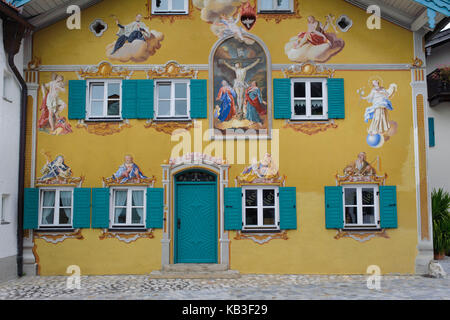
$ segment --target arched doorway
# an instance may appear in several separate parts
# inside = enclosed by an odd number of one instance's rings
[[[174,175],[174,263],[218,263],[218,178],[216,174],[211,171],[203,169],[186,169]]]

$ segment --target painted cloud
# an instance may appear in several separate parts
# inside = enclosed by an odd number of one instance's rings
[[[244,3],[248,0],[193,0],[193,3],[196,8],[201,9],[201,18],[205,21],[212,23],[216,22],[220,20],[222,15],[229,16],[235,15],[236,10]]]

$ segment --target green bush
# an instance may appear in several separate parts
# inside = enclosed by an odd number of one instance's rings
[[[437,190],[433,190],[432,195],[432,208],[433,230],[433,241],[434,249],[435,253],[447,253],[450,249],[450,194],[441,188]]]

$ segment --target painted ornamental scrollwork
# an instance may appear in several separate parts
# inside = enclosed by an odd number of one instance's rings
[[[162,78],[168,78],[172,79],[174,78],[193,79],[197,78],[198,71],[182,65],[175,61],[168,61],[164,66],[158,66],[153,68],[147,72],[147,79]]]
[[[295,64],[291,65],[287,68],[282,70],[285,78],[293,78],[310,77],[333,78],[334,76],[335,70],[319,65],[312,63],[304,63],[302,64]]]
[[[323,121],[319,122],[296,122],[287,120],[284,126],[282,127],[286,128],[290,128],[297,132],[300,132],[309,135],[313,135],[317,134],[321,132],[324,132],[330,129],[337,129],[339,125],[335,123],[334,119],[328,121],[324,122]]]
[[[153,232],[154,231],[150,230],[146,232],[130,232],[114,231],[102,230],[102,232],[99,236],[99,239],[102,240],[110,238],[111,239],[117,239],[128,244],[129,243],[137,241],[139,239],[144,239],[142,238],[150,239],[154,238]]]
[[[124,67],[114,66],[110,63],[106,61],[101,61],[98,66],[90,66],[80,70],[77,74],[80,79],[106,79],[104,78],[112,79],[110,78],[119,79],[128,79],[132,76],[133,72]]]
[[[240,231],[237,231],[236,236],[233,238],[236,240],[243,240],[247,239],[251,240],[260,245],[266,244],[272,240],[277,239],[287,240],[289,239],[286,230],[283,231],[278,233],[262,234],[264,233],[244,233]]]

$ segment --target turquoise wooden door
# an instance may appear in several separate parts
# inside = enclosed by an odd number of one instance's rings
[[[217,187],[214,176],[214,182],[202,181],[176,182],[175,187],[175,219],[174,224],[175,234],[175,263],[217,263]]]

